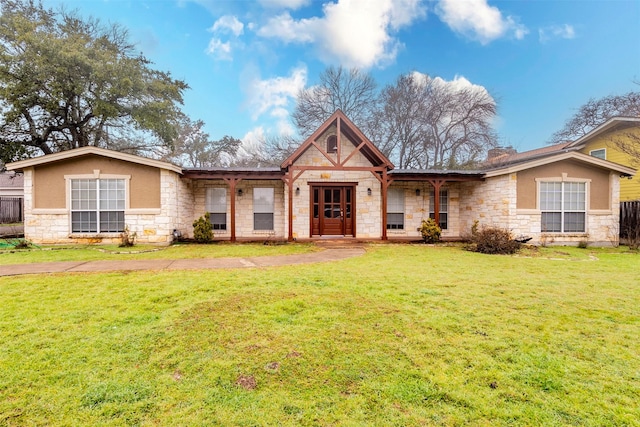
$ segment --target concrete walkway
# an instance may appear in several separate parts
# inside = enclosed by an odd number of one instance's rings
[[[363,255],[366,251],[360,247],[351,248],[328,248],[321,251],[303,254],[238,258],[222,258],[159,260],[108,260],[57,262],[5,265],[0,265],[0,276],[8,276],[34,274],[80,272],[132,271],[149,270],[168,270],[226,269],[235,268],[253,268],[325,262],[340,260]]]

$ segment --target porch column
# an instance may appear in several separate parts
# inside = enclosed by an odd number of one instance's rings
[[[293,173],[293,169],[294,168],[290,167],[288,173],[289,176],[285,179],[284,179],[287,184],[288,192],[288,234],[287,239],[289,243],[293,241],[293,187],[294,180]]]
[[[388,178],[387,172],[385,168],[382,173],[381,187],[382,191],[382,201],[381,205],[382,213],[381,211],[382,217],[382,240],[384,241],[388,239],[387,234],[387,200],[388,188],[392,182]]]

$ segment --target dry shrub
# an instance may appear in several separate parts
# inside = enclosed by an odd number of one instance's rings
[[[483,226],[478,229],[476,226],[472,231],[471,242],[469,249],[473,251],[488,254],[514,254],[520,249],[521,243],[513,239],[512,233],[508,230],[503,228]]]

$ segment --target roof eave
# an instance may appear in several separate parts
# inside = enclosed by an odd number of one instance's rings
[[[114,159],[172,171],[182,175],[182,168],[173,164],[161,161],[124,153],[91,146],[87,146],[71,150],[55,153],[15,162],[9,163],[5,166],[9,170],[19,171],[27,168],[70,159],[86,155],[96,155]]]

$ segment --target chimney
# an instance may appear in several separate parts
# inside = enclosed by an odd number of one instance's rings
[[[495,161],[499,159],[503,159],[512,155],[517,154],[517,150],[510,146],[506,147],[498,147],[488,150],[487,161]]]

